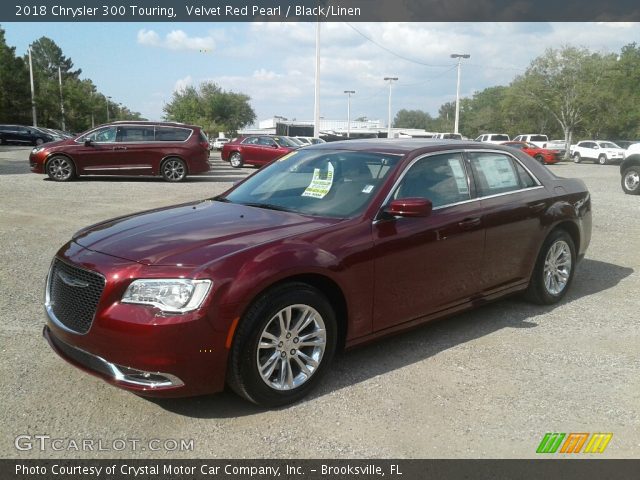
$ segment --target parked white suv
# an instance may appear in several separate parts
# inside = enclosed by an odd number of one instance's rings
[[[619,163],[625,158],[625,150],[621,148],[615,143],[607,141],[586,140],[578,142],[576,145],[571,146],[571,155],[575,163],[579,163],[583,160],[591,160],[600,164],[605,165],[609,163]]]
[[[477,137],[475,141],[491,143],[495,144],[499,144],[508,141],[510,141],[510,137],[506,134],[484,134]]]
[[[539,134],[520,134],[513,139],[513,141],[518,141],[530,143],[535,145],[540,148],[547,148],[546,144],[549,140],[547,135]]]

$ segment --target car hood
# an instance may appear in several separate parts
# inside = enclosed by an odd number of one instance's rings
[[[270,210],[242,205],[207,200],[119,218],[91,226],[76,233],[73,240],[87,249],[147,265],[171,265],[198,266],[256,245],[307,232],[337,223],[340,219],[309,217],[293,213]]]

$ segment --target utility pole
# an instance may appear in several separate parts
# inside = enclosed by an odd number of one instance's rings
[[[34,127],[37,127],[37,121],[36,106],[35,97],[34,80],[32,63],[32,59],[31,46],[29,46],[28,50],[29,64],[30,82],[31,94],[32,116],[32,122]]]
[[[319,18],[316,23],[316,57],[315,74],[314,119],[314,137],[319,139],[320,131],[319,125],[320,121],[320,108],[319,104],[320,94],[320,24]]]
[[[470,54],[450,54],[451,58],[458,58],[457,71],[457,77],[456,100],[455,118],[454,129],[454,133],[459,133],[459,99],[460,91],[461,69],[461,61],[464,57],[466,59],[470,58]]]
[[[389,86],[388,107],[388,125],[387,138],[392,138],[391,123],[391,92],[392,82],[398,80],[398,77],[385,77],[384,80],[389,82]]]
[[[109,107],[110,99],[113,97],[107,96],[104,98],[106,99],[107,111],[107,123],[111,122],[110,121],[110,116]]]
[[[347,120],[347,138],[350,138],[350,128],[351,124],[350,117],[351,119],[350,112],[350,101],[351,95],[356,93],[355,91],[351,90],[345,90],[344,93],[348,95],[348,99]]]

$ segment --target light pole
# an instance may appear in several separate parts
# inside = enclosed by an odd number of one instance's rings
[[[391,132],[391,90],[392,82],[398,80],[398,77],[385,77],[384,80],[389,82],[389,86],[388,107],[388,127],[387,138],[391,138],[392,133]]]
[[[460,89],[461,67],[461,60],[470,58],[470,54],[451,54],[450,57],[458,59],[457,70],[457,78],[456,101],[455,119],[454,128],[454,133],[459,133],[459,99]]]
[[[347,138],[350,138],[350,101],[351,95],[356,93],[355,91],[351,90],[345,90],[344,93],[348,95],[348,108],[347,113],[348,117],[347,122]]]
[[[61,116],[62,120],[61,124],[62,126],[62,130],[64,131],[66,130],[65,121],[65,114],[64,110],[63,93],[62,84],[61,69],[59,65],[58,67],[59,83],[60,96]]]
[[[110,117],[109,108],[110,99],[113,97],[109,96],[104,97],[106,98],[107,117],[107,123],[111,122],[110,121]]]
[[[32,62],[32,58],[31,47],[30,45],[28,49],[29,65],[30,82],[31,94],[32,116],[33,127],[37,127],[37,121],[36,106],[35,97],[34,80]]]

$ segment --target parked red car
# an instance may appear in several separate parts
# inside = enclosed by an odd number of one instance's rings
[[[221,391],[226,384],[244,398],[265,406],[283,405],[304,397],[326,372],[336,349],[355,346],[522,291],[536,303],[551,304],[562,300],[572,282],[577,262],[584,256],[591,237],[591,206],[589,194],[582,180],[559,178],[521,151],[469,141],[380,140],[327,143],[306,147],[256,172],[219,197],[117,218],[81,230],[55,254],[47,280],[45,304],[48,320],[43,333],[55,351],[71,363],[118,386],[144,395],[185,396]]]
[[[550,150],[545,148],[541,148],[531,143],[516,141],[502,142],[502,145],[504,145],[521,150],[535,159],[542,164],[554,164],[560,162],[562,158],[562,154],[557,150]]]
[[[238,138],[224,145],[221,152],[221,160],[230,162],[232,167],[239,168],[245,165],[264,166],[273,160],[301,147],[286,137],[279,136],[259,135],[252,135]]]
[[[82,175],[145,175],[160,176],[167,181],[176,182],[184,180],[188,175],[207,172],[209,168],[209,139],[199,127],[177,123],[161,123],[134,121],[124,121],[103,125],[72,138],[50,143],[34,148],[29,158],[32,173],[46,174],[54,181],[68,181]]]

